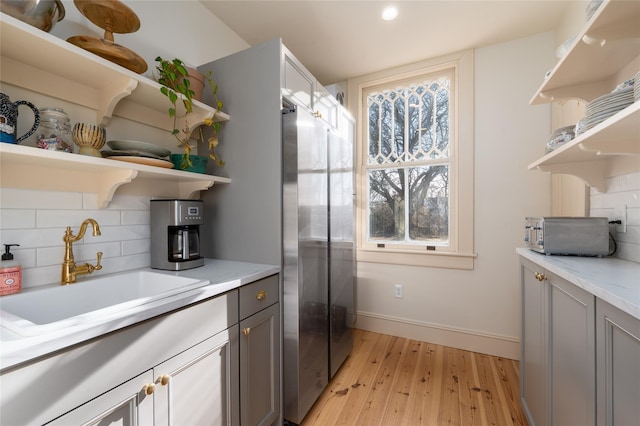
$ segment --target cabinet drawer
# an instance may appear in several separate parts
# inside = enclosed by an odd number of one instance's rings
[[[275,303],[279,300],[279,275],[274,275],[248,285],[240,287],[239,304],[240,320],[241,320]]]

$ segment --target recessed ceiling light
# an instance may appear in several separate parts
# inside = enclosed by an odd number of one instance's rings
[[[398,10],[397,8],[393,6],[388,6],[390,7],[385,8],[382,13],[382,18],[385,20],[391,20],[395,19],[398,15]]]

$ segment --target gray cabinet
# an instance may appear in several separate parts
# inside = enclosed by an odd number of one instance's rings
[[[311,73],[283,46],[283,57],[284,63],[282,76],[283,80],[282,85],[284,93],[294,98],[300,104],[310,109],[314,109],[314,99],[315,79]]]
[[[595,425],[595,332],[594,328],[595,308],[595,296],[525,259],[521,259],[522,317],[520,393],[522,406],[530,425]]]
[[[154,368],[154,425],[229,425],[238,424],[238,401],[236,395],[238,379],[238,326],[236,325],[220,333],[166,361]]]
[[[280,416],[280,323],[279,284],[277,276],[273,276],[240,289],[240,417],[242,426],[267,425],[276,423]]]
[[[593,295],[570,283],[546,271],[545,273],[549,287],[549,358],[550,378],[549,389],[551,400],[551,425],[595,425],[595,419],[595,299]]]
[[[237,357],[237,325],[232,328],[220,333],[162,363],[156,367],[122,384],[56,419],[51,425],[68,425],[72,424],[95,425],[113,424],[172,425],[228,425],[237,424],[237,416],[232,415],[234,408],[237,412],[237,398],[235,398],[233,380],[237,378],[237,364],[231,361]]]
[[[57,425],[80,424],[204,424],[239,425],[238,289],[227,293],[77,345],[17,368],[3,371],[0,380],[2,395],[0,411],[0,425],[42,424],[53,421]]]
[[[597,350],[597,425],[636,425],[640,423],[640,320],[623,312],[600,299],[596,299],[596,330]]]
[[[153,395],[147,395],[143,389],[144,386],[153,383],[153,374],[150,370],[126,382],[56,419],[47,425],[54,426],[78,425],[95,426],[114,424],[134,425],[136,421],[140,424],[153,424]]]
[[[548,287],[546,283],[537,279],[540,275],[540,268],[525,259],[521,259],[521,283],[522,305],[520,375],[520,392],[521,404],[530,426],[548,424],[548,376],[547,372],[548,346],[548,316],[547,312],[548,298]]]

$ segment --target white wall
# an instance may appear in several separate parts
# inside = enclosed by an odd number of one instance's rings
[[[358,263],[357,300],[358,318],[356,327],[519,359],[520,307],[518,262],[514,248],[522,246],[524,218],[528,215],[548,215],[550,208],[550,178],[548,174],[527,170],[528,164],[541,156],[550,131],[550,105],[530,106],[529,101],[542,81],[545,72],[554,65],[554,33],[547,33],[475,50],[475,249],[477,256],[474,270],[468,271]],[[404,296],[401,300],[393,297],[393,284],[403,284]]]
[[[84,219],[91,217],[100,223],[102,235],[94,238],[88,231],[84,240],[73,245],[76,262],[95,262],[97,250],[104,252],[102,270],[93,273],[97,275],[148,266],[150,262],[149,196],[127,195],[125,185],[115,196],[107,209],[97,209],[96,195],[91,193],[29,191],[0,188],[0,242],[4,244],[17,243],[21,247],[14,248],[15,258],[23,264],[23,288],[29,288],[59,283],[64,252],[63,237],[66,226],[71,226],[75,234]],[[179,57],[188,63],[199,65],[248,47],[248,45],[200,3],[195,1],[125,1],[139,16],[142,28],[134,34],[115,34],[115,41],[137,52],[147,61],[150,70],[155,67],[154,57],[161,55],[167,58]],[[129,139],[149,141],[178,152],[169,133],[114,116],[106,128],[108,139]],[[71,117],[72,123],[95,120],[95,111],[2,83],[0,89],[14,100],[29,100],[39,107],[62,107]],[[71,0],[63,0],[67,16],[53,28],[52,34],[63,39],[73,35],[91,35],[101,37],[103,32],[81,15]],[[29,127],[27,109],[21,109],[18,133],[23,134]],[[193,40],[191,35],[197,27],[197,40]],[[34,145],[34,141],[25,141],[23,145]]]
[[[128,34],[114,34],[115,42],[129,48],[143,57],[150,69],[145,75],[151,76],[151,72],[155,67],[155,58],[160,55],[167,59],[178,57],[188,64],[197,66],[228,55],[250,46],[202,4],[194,0],[162,0],[158,1],[144,0],[125,0],[124,3],[135,12],[141,23],[140,28],[137,32]],[[80,35],[103,37],[104,31],[83,16],[71,0],[62,0],[66,13],[65,18],[54,27],[51,34],[63,39],[73,36]]]

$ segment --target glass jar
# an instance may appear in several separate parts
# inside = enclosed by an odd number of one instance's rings
[[[38,128],[35,133],[37,147],[44,149],[56,151],[73,152],[73,143],[71,134],[70,117],[60,108],[40,108],[40,123]]]

